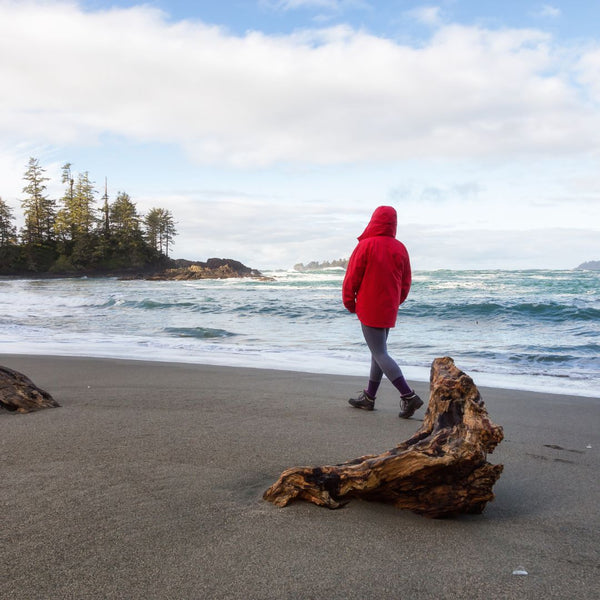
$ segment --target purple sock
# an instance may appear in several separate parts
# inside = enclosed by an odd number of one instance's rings
[[[375,398],[377,392],[381,381],[377,381],[369,380],[368,386],[366,390],[365,391],[371,398]]]
[[[402,396],[412,393],[412,389],[405,380],[404,376],[399,376],[401,377],[396,378],[392,383],[399,391]]]

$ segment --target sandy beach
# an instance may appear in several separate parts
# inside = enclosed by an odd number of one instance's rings
[[[0,599],[305,599],[401,599],[513,599],[533,598],[590,599],[600,597],[600,426],[600,399],[480,388],[492,420],[504,428],[505,438],[489,461],[504,464],[504,472],[494,489],[497,497],[481,515],[435,521],[382,504],[355,500],[336,512],[298,501],[283,510],[261,500],[262,493],[285,468],[298,465],[333,464],[393,447],[418,429],[424,410],[408,421],[398,419],[397,395],[388,381],[381,386],[377,410],[372,413],[350,409],[346,400],[364,386],[364,378],[197,365],[99,359],[1,355],[0,364],[20,371],[52,394],[62,407],[21,416],[0,410],[0,485],[2,502]],[[415,390],[427,398],[429,385],[416,382]],[[522,565],[529,575],[512,575]]]

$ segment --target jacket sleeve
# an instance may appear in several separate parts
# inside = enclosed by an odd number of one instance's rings
[[[408,254],[406,252],[402,277],[401,289],[400,300],[400,305],[404,302],[408,296],[411,287],[412,277],[410,260]]]
[[[359,244],[355,249],[350,258],[348,264],[342,287],[342,297],[345,308],[352,313],[356,313],[356,296],[360,287],[364,273],[366,264],[363,247]]]

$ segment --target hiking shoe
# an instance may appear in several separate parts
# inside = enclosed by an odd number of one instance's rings
[[[366,391],[362,391],[357,398],[352,398],[348,400],[349,404],[354,407],[360,409],[372,411],[374,408],[375,398],[368,395]]]
[[[423,402],[419,396],[413,391],[412,393],[402,396],[400,400],[400,409],[399,417],[406,419],[410,418],[423,404]]]

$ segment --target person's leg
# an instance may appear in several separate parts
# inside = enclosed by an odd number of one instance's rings
[[[403,375],[401,368],[388,353],[387,346],[388,329],[371,327],[361,324],[364,337],[372,356],[372,362],[370,380],[373,375],[377,375],[379,371],[385,375],[399,391],[401,395],[407,395],[413,392]],[[373,367],[374,362],[379,369]]]
[[[354,407],[366,410],[374,410],[375,398],[384,374],[382,370],[372,354],[371,359],[371,364],[368,385],[357,397],[350,398],[348,402]]]
[[[364,336],[373,358],[376,361],[380,368],[400,393],[401,397],[400,402],[400,411],[399,416],[402,418],[409,418],[413,415],[415,411],[423,405],[423,401],[410,387],[405,379],[401,370],[397,363],[390,357],[387,351],[387,338],[388,330],[369,327],[362,325],[363,333]]]
[[[375,398],[377,392],[383,377],[383,372],[376,361],[372,355],[371,360],[371,365],[368,386],[365,391],[371,398]]]
[[[374,410],[375,396],[384,373],[400,393],[400,404],[401,410],[399,414],[400,418],[410,418],[423,403],[419,396],[411,389],[404,377],[401,369],[388,353],[387,348],[387,340],[389,329],[379,328],[374,328],[362,325],[363,334],[372,356],[369,383],[369,387],[360,394],[358,398],[352,398],[348,401],[353,407],[368,410]]]

